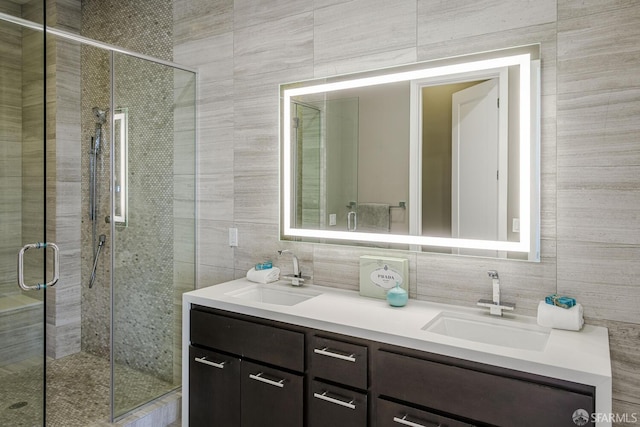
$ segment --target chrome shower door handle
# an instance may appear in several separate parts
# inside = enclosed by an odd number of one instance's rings
[[[17,271],[18,284],[22,290],[28,291],[33,290],[39,290],[48,287],[52,287],[59,281],[59,249],[57,245],[53,243],[45,243],[40,242],[27,244],[18,252],[18,262]],[[53,249],[53,277],[49,282],[41,284],[39,283],[35,285],[26,285],[24,278],[24,253],[30,249],[45,249],[49,247]]]

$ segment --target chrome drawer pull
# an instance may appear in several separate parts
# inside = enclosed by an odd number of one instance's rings
[[[223,369],[226,362],[223,361],[223,362],[218,363],[206,360],[206,357],[202,357],[202,358],[195,357],[194,361],[201,363],[211,366],[221,369]]]
[[[318,393],[314,393],[314,397],[322,400],[348,408],[354,410],[356,409],[356,407],[353,403],[354,401],[353,399],[348,402],[333,398],[327,395],[328,391],[324,391],[322,394]]]
[[[393,421],[400,424],[412,427],[427,427],[427,424],[421,424],[413,422],[407,420],[408,414],[401,418],[397,417],[393,417]],[[438,427],[442,427],[440,423],[434,423],[428,422],[428,426]]]
[[[261,372],[257,374],[251,374],[250,373],[249,378],[255,380],[274,386],[282,388],[284,387],[284,379],[282,379],[278,381],[271,380],[266,378],[262,376],[265,373]]]
[[[356,362],[355,354],[345,355],[329,351],[329,347],[325,347],[322,349],[314,349],[314,353],[334,358],[351,362]]]

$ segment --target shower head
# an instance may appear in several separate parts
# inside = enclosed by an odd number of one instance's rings
[[[107,119],[107,115],[109,111],[109,109],[102,110],[97,107],[93,107],[92,111],[97,123],[103,124],[105,123]]]

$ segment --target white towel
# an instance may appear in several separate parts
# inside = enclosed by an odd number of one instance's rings
[[[584,323],[583,314],[583,307],[579,303],[568,309],[563,308],[548,304],[544,301],[540,301],[538,306],[537,319],[538,326],[549,327],[556,329],[562,329],[566,330],[579,331],[582,327]]]
[[[390,208],[389,204],[377,203],[359,203],[357,210],[357,227],[356,231],[361,231],[383,233],[388,233],[390,229]]]
[[[249,281],[266,284],[272,282],[279,280],[280,269],[276,267],[271,268],[263,270],[255,270],[255,268],[252,268],[248,271],[246,276]]]

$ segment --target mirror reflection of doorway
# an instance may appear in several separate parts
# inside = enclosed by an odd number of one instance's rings
[[[506,210],[506,194],[500,194],[499,180],[506,179],[506,171],[502,171],[501,179],[499,167],[499,99],[497,78],[486,81],[456,92],[452,96],[452,190],[451,235],[455,238],[490,240],[499,240],[506,236],[506,223],[504,236],[500,236],[499,212],[500,204],[504,202]],[[497,256],[496,251],[473,250],[460,249],[458,253],[472,255]]]
[[[430,84],[426,82],[420,88],[421,195],[420,235],[485,240],[507,240],[508,160],[507,119],[499,107],[500,90],[506,88],[506,82],[501,82],[499,78],[481,78],[476,80],[443,84]],[[506,255],[493,251],[456,249],[454,253],[495,257]],[[428,248],[429,251],[441,251],[452,253],[448,248]]]

